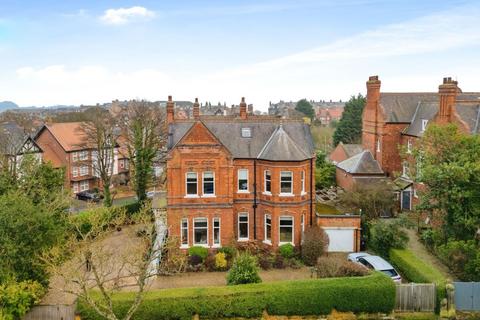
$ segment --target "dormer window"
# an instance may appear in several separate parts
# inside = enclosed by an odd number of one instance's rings
[[[241,134],[243,138],[251,138],[251,128],[247,127],[241,129]]]
[[[421,132],[424,132],[426,129],[428,122],[428,120],[426,119],[422,119],[422,127]]]

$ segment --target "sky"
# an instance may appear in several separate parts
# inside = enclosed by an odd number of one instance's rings
[[[463,91],[480,91],[480,1],[398,0],[383,1],[369,0],[248,0],[102,1],[0,0],[0,101],[9,100],[22,106],[71,105],[103,103],[116,99],[134,99],[165,100],[169,94],[176,100],[195,100],[237,104],[243,96],[258,109],[266,111],[270,101],[294,101],[304,98],[316,100],[345,100],[358,93],[366,94],[365,83],[369,75],[378,75],[382,81],[382,91],[437,91],[443,77],[450,76],[458,80]]]

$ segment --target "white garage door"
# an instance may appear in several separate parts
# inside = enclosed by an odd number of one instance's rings
[[[354,252],[354,229],[332,229],[324,228],[325,232],[329,235],[329,245],[328,252]]]

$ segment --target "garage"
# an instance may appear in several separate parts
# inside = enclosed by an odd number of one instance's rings
[[[328,252],[351,252],[355,251],[354,246],[355,233],[355,229],[351,228],[334,228],[322,227],[329,236],[329,243]]]

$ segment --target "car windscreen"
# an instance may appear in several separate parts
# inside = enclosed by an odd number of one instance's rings
[[[390,277],[394,277],[399,275],[398,274],[394,269],[389,269],[387,270],[383,270],[381,271]]]

